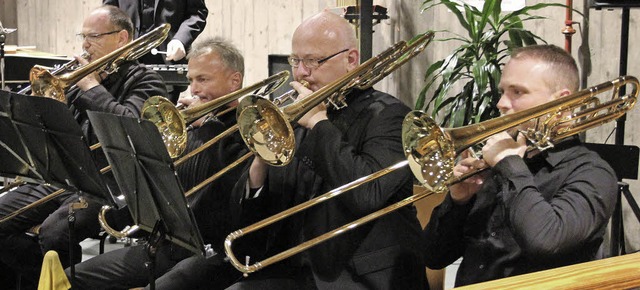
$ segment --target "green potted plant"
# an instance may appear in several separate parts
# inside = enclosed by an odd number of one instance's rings
[[[518,10],[506,13],[501,12],[501,0],[486,0],[481,10],[469,5],[450,0],[425,0],[422,4],[422,11],[431,9],[438,5],[445,5],[454,15],[468,35],[456,35],[439,41],[457,40],[463,43],[450,54],[429,66],[425,74],[425,84],[416,101],[415,109],[427,110],[432,108],[432,115],[443,127],[457,127],[493,118],[499,115],[496,105],[500,97],[498,86],[501,75],[501,69],[512,48],[535,44],[542,39],[523,27],[523,21],[545,18],[529,14],[530,12],[550,6],[567,7],[556,3],[542,3],[526,6]],[[428,100],[427,95],[433,87],[434,91]],[[455,92],[459,87],[463,90]]]

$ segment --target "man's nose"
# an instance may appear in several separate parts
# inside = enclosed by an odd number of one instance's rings
[[[507,97],[503,94],[496,105],[500,112],[505,112],[509,110],[510,108],[510,103]]]
[[[190,85],[190,91],[191,95],[198,95],[200,91],[199,86],[196,82],[192,82]]]
[[[298,66],[295,68],[294,69],[294,77],[297,79],[301,79],[305,77],[310,75],[311,71],[310,69],[305,66],[304,66],[303,62],[300,62]]]

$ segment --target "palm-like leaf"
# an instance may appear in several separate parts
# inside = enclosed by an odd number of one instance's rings
[[[499,114],[496,105],[500,97],[497,89],[505,59],[513,48],[534,44],[545,41],[524,28],[523,22],[543,18],[528,13],[550,6],[565,7],[564,5],[555,3],[539,3],[508,13],[501,13],[501,0],[485,0],[482,10],[451,0],[424,0],[422,4],[423,11],[431,9],[442,4],[453,13],[461,26],[466,32],[467,36],[460,35],[439,40],[444,41],[457,40],[463,42],[451,54],[429,66],[425,74],[426,85],[422,89],[415,103],[415,109],[432,109],[432,114],[444,127],[456,127],[478,122],[495,117]],[[427,95],[433,88],[433,95],[428,99]],[[462,91],[454,92],[458,87],[462,87]]]

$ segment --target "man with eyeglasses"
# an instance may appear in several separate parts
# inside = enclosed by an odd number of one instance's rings
[[[405,159],[402,149],[401,134],[402,121],[410,109],[394,97],[372,89],[355,90],[345,96],[345,102],[334,107],[321,104],[311,110],[300,119],[295,129],[296,153],[291,163],[282,167],[271,167],[256,157],[234,188],[232,213],[237,213],[236,222],[242,227],[318,196],[358,178],[380,170]],[[414,207],[405,207],[313,247],[301,254],[264,268],[235,285],[231,289],[427,289],[424,266],[419,251],[420,227]],[[276,224],[256,237],[237,241],[252,246],[251,252],[239,248],[235,253],[241,257],[249,256],[252,264],[346,224],[407,197],[412,194],[412,174],[407,169],[397,171],[316,206]],[[344,18],[325,11],[307,19],[295,30],[292,40],[292,53],[289,58],[295,81],[290,84],[300,93],[299,100],[341,78],[359,66],[359,53],[354,29]]]
[[[44,252],[50,250],[56,250],[64,267],[70,266],[68,215],[69,205],[78,201],[78,195],[74,192],[69,191],[10,220],[0,224],[0,262],[16,271],[21,277],[22,289],[36,288]],[[97,139],[92,131],[86,111],[98,111],[132,117],[139,117],[141,108],[145,100],[154,95],[167,96],[166,87],[158,74],[135,61],[129,61],[121,64],[116,72],[109,74],[97,70],[82,79],[66,92],[69,107],[80,126],[89,145],[97,143]],[[131,21],[123,11],[114,6],[102,6],[92,11],[84,21],[80,37],[83,41],[82,47],[88,57],[75,56],[79,63],[84,65],[120,48],[132,40],[133,30]],[[5,216],[16,210],[43,198],[54,192],[58,188],[42,185],[24,185],[0,197],[0,216]],[[101,231],[97,218],[101,203],[88,199],[88,208],[75,210],[75,241],[81,241],[88,237],[96,236]],[[97,168],[102,168],[108,165],[103,152],[99,149],[91,152]],[[73,263],[80,262],[82,253],[79,244],[74,244]],[[110,175],[105,175],[105,179],[112,189],[117,191],[117,186]],[[39,232],[35,235],[24,234],[31,228],[40,225]]]

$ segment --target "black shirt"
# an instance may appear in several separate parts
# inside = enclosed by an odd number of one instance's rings
[[[231,226],[231,215],[229,211],[229,200],[231,192],[245,164],[243,163],[230,170],[214,181],[208,184],[188,197],[188,201],[196,219],[198,227],[205,242],[211,244],[214,250],[220,254],[223,250],[222,246],[227,234],[234,230]],[[190,158],[185,162],[176,167],[176,171],[185,192],[191,189],[238,159],[249,151],[237,131],[222,139],[198,154]],[[235,112],[222,115],[219,119],[215,118],[210,119],[201,126],[189,131],[185,153],[195,150],[236,123]]]
[[[448,194],[443,203],[434,210],[430,221],[424,232],[425,242],[425,261],[430,268],[443,268],[462,256],[463,260],[456,276],[456,286],[464,285],[593,260],[602,242],[607,222],[612,213],[616,200],[616,176],[610,166],[595,153],[582,146],[577,139],[571,139],[530,159],[523,159],[517,156],[506,157],[493,168],[483,187],[469,203],[463,206],[455,205]]]
[[[335,188],[389,166],[405,159],[402,149],[402,122],[409,109],[394,97],[373,89],[352,91],[347,97],[348,107],[338,110],[329,109],[327,113],[328,120],[319,121],[311,130],[298,126],[295,130],[296,153],[290,163],[281,167],[269,167],[266,183],[257,198],[241,200],[240,208],[231,213],[238,214],[245,221],[257,217],[269,216],[327,192]],[[378,288],[386,288],[409,289],[423,289],[425,284],[424,269],[419,252],[420,226],[416,217],[415,207],[403,207],[371,222],[310,248],[301,255],[295,256],[271,266],[259,273],[266,276],[265,271],[279,271],[273,275],[283,275],[278,267],[289,264],[293,266],[310,265],[316,285],[319,289],[352,289],[374,285]],[[375,179],[337,197],[277,223],[261,232],[267,240],[253,242],[252,262],[262,258],[257,248],[262,246],[265,253],[273,254],[297,244],[302,240],[309,240],[398,201],[410,195],[412,188],[412,177],[409,168],[404,168],[379,179]],[[234,190],[234,196],[239,197],[245,194],[249,171],[245,171]],[[286,266],[284,272],[295,267]]]

